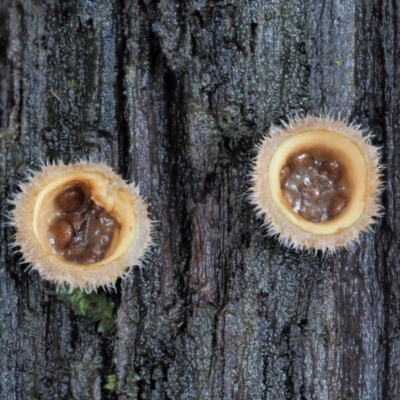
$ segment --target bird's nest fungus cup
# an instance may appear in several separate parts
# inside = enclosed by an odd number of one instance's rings
[[[252,200],[260,214],[264,215],[271,234],[278,234],[281,241],[287,246],[296,248],[330,250],[344,246],[358,237],[360,232],[368,228],[379,211],[378,196],[381,188],[379,158],[377,149],[370,144],[360,131],[340,121],[311,117],[290,122],[284,129],[275,128],[271,129],[270,135],[262,141],[255,163],[253,173]]]
[[[105,164],[81,162],[77,164],[67,165],[47,165],[21,185],[21,191],[16,197],[12,219],[17,231],[15,245],[20,247],[25,260],[45,278],[58,284],[89,291],[101,287],[113,287],[118,278],[126,274],[129,266],[138,264],[150,242],[151,221],[148,217],[146,205],[133,184],[128,184]]]

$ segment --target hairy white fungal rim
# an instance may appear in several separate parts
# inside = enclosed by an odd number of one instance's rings
[[[132,184],[128,184],[105,163],[80,162],[76,164],[64,165],[65,164],[43,166],[41,170],[33,174],[27,182],[20,185],[21,192],[16,195],[13,201],[14,207],[11,218],[11,223],[16,229],[16,233],[14,246],[19,247],[25,260],[46,279],[54,282],[58,285],[90,291],[102,287],[107,289],[115,287],[116,280],[128,274],[131,266],[139,264],[151,242],[151,221],[148,216],[147,206],[140,196],[136,187]],[[115,233],[106,255],[101,261],[86,265],[68,262],[54,252],[48,240],[48,229],[54,214],[54,202],[59,193],[72,183],[82,183],[91,189],[91,199],[97,205],[101,207],[118,222],[118,229]]]
[[[369,228],[379,214],[380,208],[378,197],[381,191],[381,169],[378,149],[370,144],[368,137],[364,137],[362,132],[353,126],[348,126],[344,122],[326,118],[309,117],[291,120],[284,128],[273,127],[259,146],[259,152],[255,160],[252,176],[252,186],[251,199],[259,215],[263,215],[270,235],[279,235],[279,241],[289,247],[299,249],[333,250],[344,246],[358,238],[360,232]],[[299,152],[314,150],[323,151],[333,155],[343,167],[350,186],[350,197],[345,209],[336,217],[326,222],[310,222],[292,210],[283,197],[280,182],[280,171],[290,157]]]

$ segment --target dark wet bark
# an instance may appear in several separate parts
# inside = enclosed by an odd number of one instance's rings
[[[127,179],[135,181],[150,204],[156,244],[145,269],[135,269],[131,279],[119,283],[117,293],[109,295],[118,307],[115,334],[103,335],[57,300],[55,288],[19,264],[22,257],[9,249],[14,229],[2,225],[0,283],[0,391],[2,399],[325,399],[400,399],[400,91],[400,6],[396,0],[332,0],[230,1],[192,0],[177,3],[170,0],[70,1],[42,0],[0,1],[0,197],[3,215],[11,208],[6,202],[29,167],[36,169],[42,160],[71,162],[87,157],[106,161]],[[381,198],[386,212],[373,233],[361,234],[360,244],[327,256],[290,251],[280,246],[276,240],[267,237],[247,198],[251,165],[255,146],[273,122],[306,112],[341,114],[375,132],[374,144],[381,146],[387,187]],[[111,374],[118,378],[115,392],[103,387]]]

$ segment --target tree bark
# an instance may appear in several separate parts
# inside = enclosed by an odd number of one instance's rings
[[[184,2],[139,0],[98,1],[0,0],[0,198],[2,210],[0,288],[0,393],[2,399],[328,399],[396,400],[400,398],[400,104],[398,84],[400,80],[400,6],[396,0],[323,0],[250,0],[234,1],[188,0]],[[15,231],[4,223],[12,207],[7,201],[29,169],[38,169],[42,161],[73,162],[90,158],[108,163],[126,179],[138,183],[155,222],[153,237],[155,244],[142,269],[135,267],[130,278],[118,283],[117,292],[106,295],[117,305],[116,331],[105,335],[58,300],[55,287],[34,272],[27,273],[19,255],[10,249]],[[329,255],[289,250],[267,235],[249,202],[250,173],[256,147],[272,123],[306,113],[346,117],[375,133],[373,144],[381,147],[386,187],[381,199],[385,212],[373,231],[361,234],[359,242]],[[105,387],[109,376],[116,377],[115,391]]]

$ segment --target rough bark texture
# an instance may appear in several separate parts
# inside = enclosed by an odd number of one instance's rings
[[[14,230],[2,224],[0,280],[0,395],[2,399],[331,399],[396,400],[400,398],[400,92],[400,7],[397,0],[258,0],[116,1],[0,0],[0,197],[3,223],[10,208],[6,201],[30,167],[36,169],[42,160],[71,162],[87,157],[106,161],[127,179],[136,181],[150,204],[151,217],[157,221],[154,231],[155,247],[143,270],[136,268],[131,278],[118,284],[118,292],[108,295],[118,306],[115,335],[103,335],[57,300],[54,286],[20,265],[21,256],[9,250]],[[387,186],[381,198],[386,213],[372,233],[361,234],[360,243],[331,255],[300,253],[282,248],[275,239],[267,238],[247,199],[250,172],[255,146],[272,123],[298,113],[343,115],[375,132],[374,144],[381,146]],[[114,392],[104,387],[111,374],[118,378]]]

